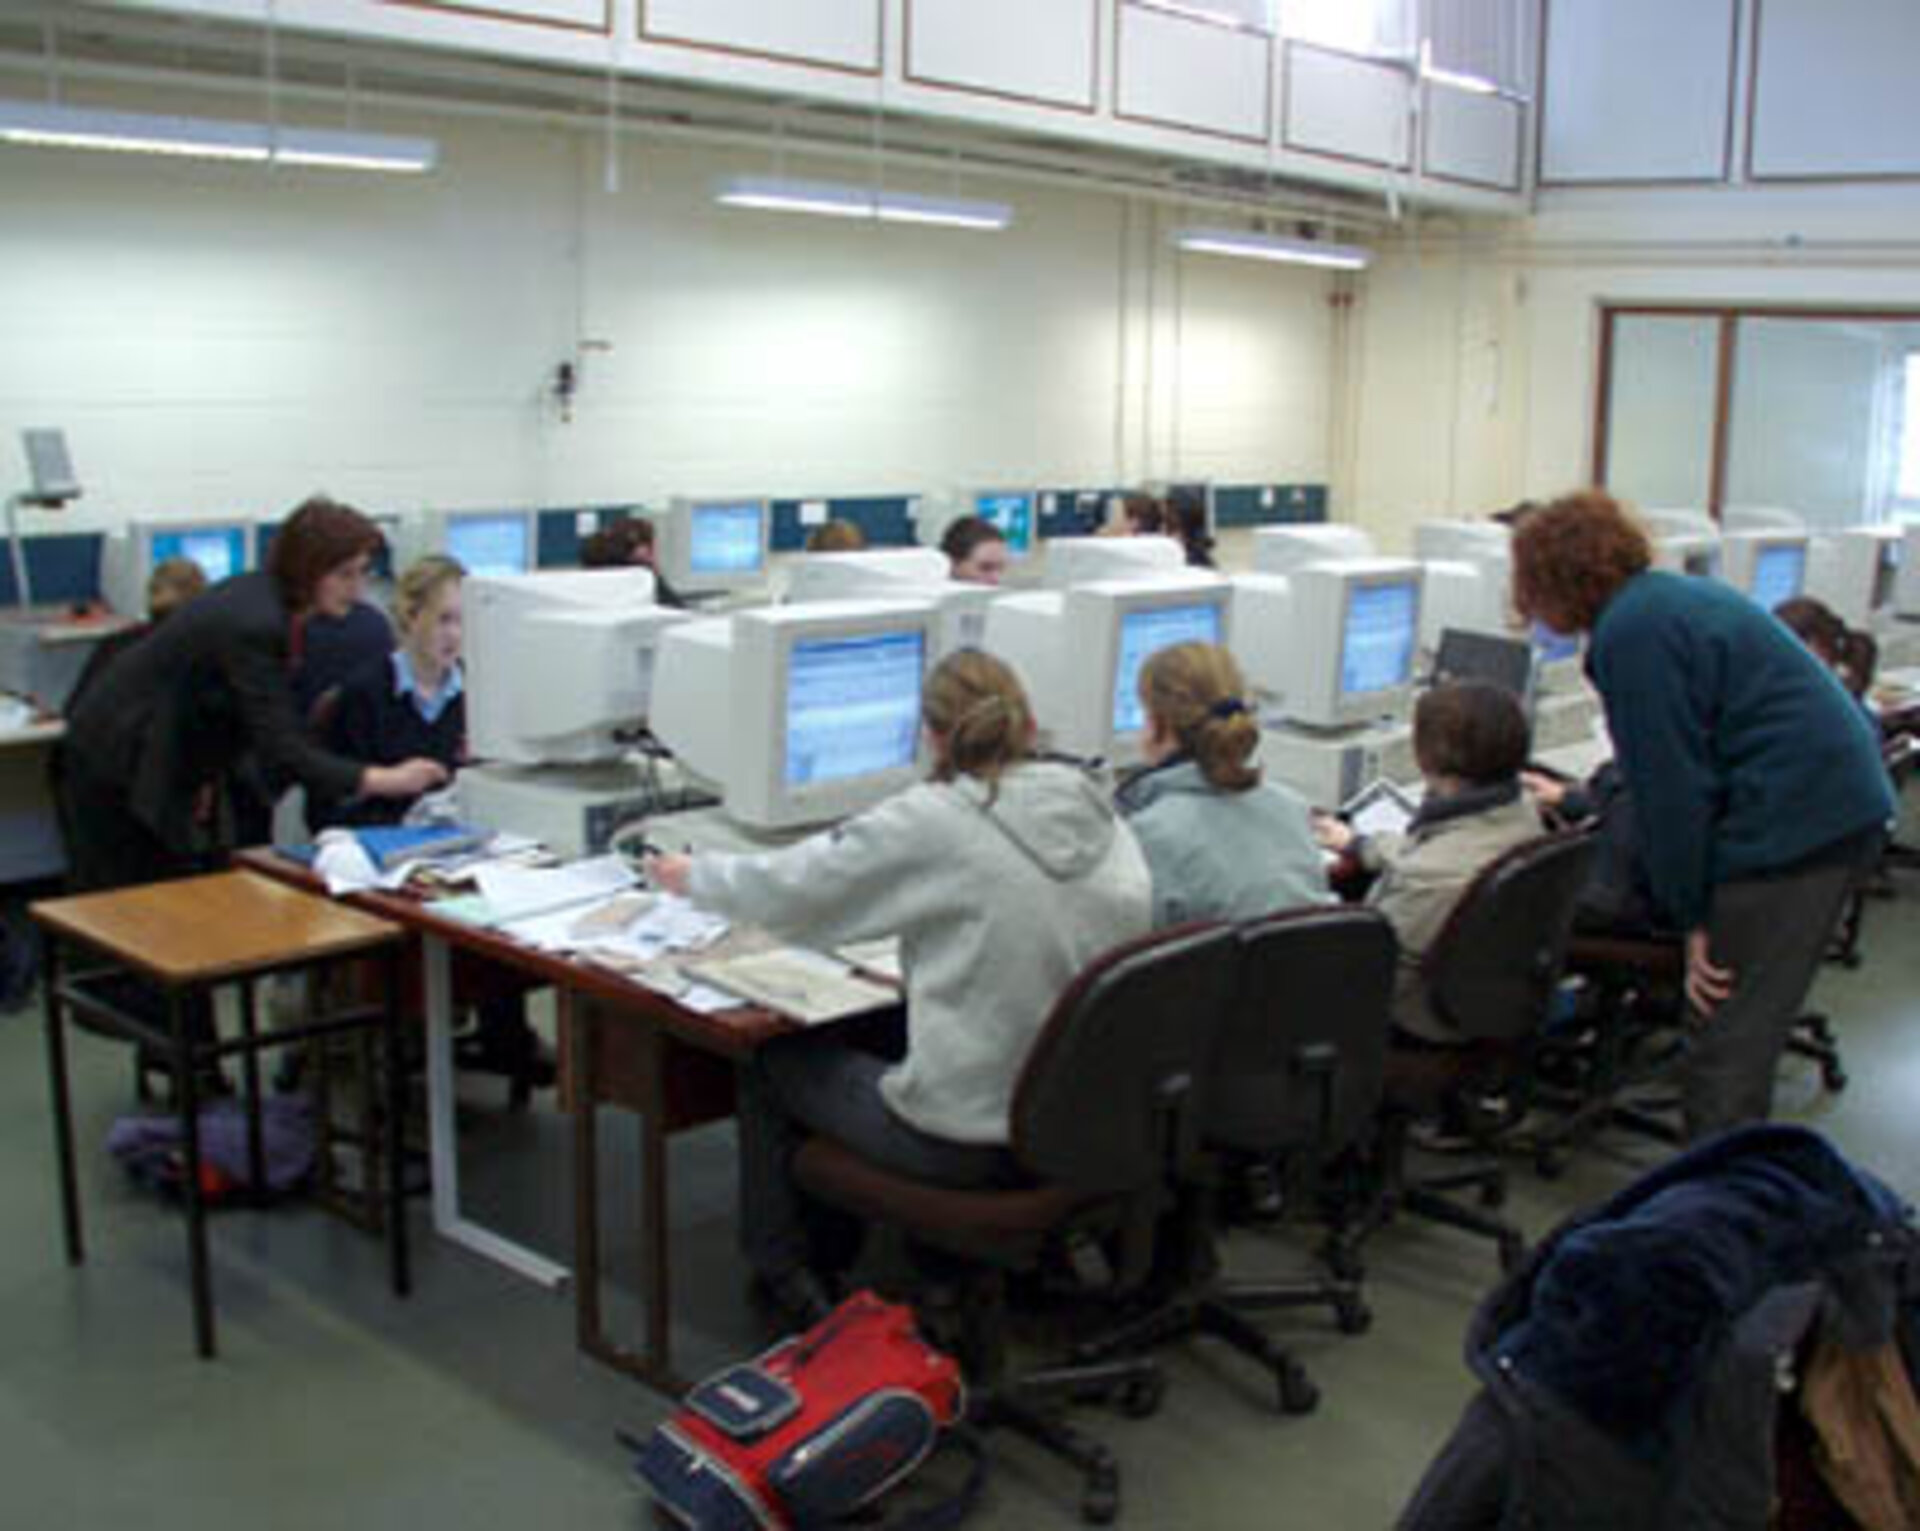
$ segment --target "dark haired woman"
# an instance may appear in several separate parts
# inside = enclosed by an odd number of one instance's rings
[[[947,1187],[1019,1184],[1021,1173],[1007,1146],[1012,1087],[1052,1004],[1088,961],[1149,929],[1149,881],[1139,847],[1093,783],[1076,769],[1030,759],[1034,725],[1024,690],[1007,665],[977,650],[944,659],[928,680],[922,718],[934,763],[933,780],[908,789],[838,829],[772,855],[657,857],[648,867],[655,884],[796,942],[817,947],[897,935],[906,990],[904,1057],[895,1038],[875,1040],[896,1062],[853,1045],[835,1028],[799,1034],[762,1048],[741,1081],[741,1236],[745,1254],[765,1292],[795,1317],[817,1317],[828,1297],[815,1270],[845,1254],[825,1242],[838,1225],[802,1201],[789,1175],[792,1154],[807,1131],[825,1131],[863,1155],[917,1179]]]
[[[1588,633],[1587,669],[1604,702],[1616,754],[1638,817],[1640,845],[1655,899],[1668,923],[1687,934],[1687,990],[1696,1024],[1683,1075],[1683,1113],[1692,1137],[1770,1115],[1775,1067],[1832,933],[1849,882],[1877,853],[1895,805],[1872,728],[1829,669],[1767,612],[1730,586],[1653,571],[1647,535],[1619,504],[1599,491],[1565,497],[1525,518],[1513,536],[1514,599],[1521,613],[1565,634]]]
[[[1253,760],[1260,734],[1239,668],[1226,648],[1204,643],[1183,643],[1158,651],[1142,666],[1138,686],[1147,721],[1143,751],[1149,767],[1124,784],[1115,799],[1139,840],[1152,876],[1154,924],[1159,928],[1197,919],[1240,921],[1282,909],[1332,901],[1324,865],[1306,805],[1286,787],[1266,782]]]
[[[940,540],[940,551],[949,559],[950,577],[957,582],[997,586],[1003,583],[1010,563],[1010,553],[1004,534],[991,521],[979,516],[964,516],[949,524]]]
[[[312,612],[344,615],[359,597],[381,533],[363,514],[320,497],[300,506],[275,537],[266,570],[229,578],[192,602],[117,659],[71,717],[66,743],[76,836],[69,852],[76,887],[104,889],[188,874],[228,847],[219,800],[249,754],[270,783],[300,783],[330,798],[358,796],[409,798],[445,782],[446,770],[432,760],[414,759],[390,766],[362,766],[314,744],[296,707],[288,667],[299,651],[302,621]]]

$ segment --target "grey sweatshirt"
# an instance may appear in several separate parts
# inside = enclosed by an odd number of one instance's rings
[[[973,778],[915,786],[838,828],[783,851],[757,856],[703,855],[694,860],[688,893],[696,903],[801,945],[827,947],[862,939],[898,936],[908,999],[908,1055],[881,1082],[886,1101],[905,1122],[930,1135],[965,1143],[1006,1143],[1012,1086],[1054,1001],[1089,960],[1150,929],[1150,883],[1142,851],[1099,790],[1079,770],[1035,762],[1008,771],[995,795]]]

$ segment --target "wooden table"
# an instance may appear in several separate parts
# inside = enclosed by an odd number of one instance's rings
[[[429,904],[398,894],[366,893],[347,901],[409,929],[422,939],[428,1031],[430,1138],[436,1232],[553,1288],[575,1282],[577,1342],[582,1350],[662,1391],[677,1395],[686,1385],[671,1363],[671,1232],[668,1154],[670,1136],[732,1115],[734,1068],[768,1039],[795,1029],[795,1023],[766,1011],[747,1007],[715,1015],[702,1015],[605,967],[526,947],[495,933],[436,914]],[[561,997],[573,1091],[574,1265],[572,1272],[460,1216],[453,1100],[450,950],[458,948],[553,985]],[[606,1334],[601,1313],[598,1114],[603,1105],[633,1110],[640,1122],[644,1340],[637,1351]],[[313,871],[268,849],[242,851],[236,859],[248,869],[309,889],[320,885]]]
[[[198,1072],[228,1055],[240,1055],[245,1075],[250,1180],[255,1189],[266,1185],[261,1131],[259,1054],[262,1049],[319,1036],[377,1027],[387,1042],[387,1225],[393,1290],[404,1297],[409,1288],[400,1147],[405,1072],[394,1009],[404,932],[391,923],[245,872],[229,872],[33,903],[29,911],[46,933],[45,1012],[49,1073],[69,1263],[84,1262],[64,1028],[72,1009],[169,1057],[182,1138],[183,1180],[196,1343],[202,1358],[215,1354],[214,1319],[200,1173]],[[262,1036],[257,1025],[255,985],[262,977],[370,957],[386,960],[383,995]],[[225,1042],[193,1037],[188,1020],[196,998],[211,1012],[213,991],[231,983],[239,989],[241,1037]],[[145,980],[164,1008],[164,1020],[128,1007],[128,973]],[[63,943],[105,960],[69,971],[61,963]]]

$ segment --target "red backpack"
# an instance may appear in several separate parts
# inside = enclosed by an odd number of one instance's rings
[[[910,1309],[861,1291],[804,1334],[787,1339],[757,1358],[714,1375],[690,1390],[678,1411],[643,1442],[632,1442],[635,1472],[668,1513],[696,1531],[801,1531],[834,1523],[899,1483],[927,1458],[941,1438],[965,1414],[965,1391],[958,1364],[920,1339]],[[972,1473],[957,1494],[913,1522],[917,1531],[959,1524],[977,1497],[984,1461],[972,1439],[956,1429],[952,1434],[973,1456]]]

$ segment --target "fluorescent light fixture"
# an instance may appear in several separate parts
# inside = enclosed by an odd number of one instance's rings
[[[0,142],[98,150],[162,154],[233,161],[366,169],[393,172],[420,172],[431,168],[437,159],[437,145],[429,139],[295,127],[275,128],[264,123],[82,108],[56,104],[0,100]]]
[[[775,177],[742,176],[721,181],[715,199],[726,206],[803,213],[837,218],[999,231],[1011,226],[1014,210],[1006,203],[908,193],[843,183]]]
[[[1357,246],[1229,228],[1190,226],[1174,231],[1174,244],[1184,251],[1344,270],[1363,270],[1370,262],[1372,252]]]

